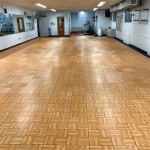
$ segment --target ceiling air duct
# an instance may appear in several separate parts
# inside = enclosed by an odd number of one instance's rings
[[[140,0],[127,0],[123,2],[118,4],[118,5],[115,6],[110,8],[110,12],[116,11],[120,11],[132,8],[136,7],[140,5]]]
[[[41,17],[46,17],[46,13],[36,13],[35,16],[36,19],[43,18]]]

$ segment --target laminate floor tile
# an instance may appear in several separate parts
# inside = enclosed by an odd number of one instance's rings
[[[104,37],[82,36],[72,36],[63,38],[38,38],[12,48],[6,50],[0,53],[0,150],[150,150],[150,59],[142,55],[128,47],[111,38]]]

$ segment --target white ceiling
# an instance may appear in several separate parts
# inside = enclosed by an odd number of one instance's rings
[[[0,0],[0,2],[1,2],[14,5],[23,7],[33,9],[40,10],[42,9],[36,6],[35,7],[35,3],[39,3],[43,4],[47,6],[47,10],[52,9],[52,8],[58,10],[73,10],[71,11],[76,10],[91,10],[96,7],[97,7],[97,5],[100,1],[104,1],[107,3],[101,7],[99,8],[102,9],[108,8],[110,7],[122,1],[123,0]]]

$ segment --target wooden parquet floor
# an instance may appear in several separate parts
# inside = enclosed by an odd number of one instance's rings
[[[9,49],[0,53],[0,150],[150,150],[150,59],[133,50],[113,39],[105,37],[80,36],[78,37],[74,36],[69,38],[39,38]]]

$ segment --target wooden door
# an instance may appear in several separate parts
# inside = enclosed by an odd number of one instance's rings
[[[18,27],[18,31],[21,32],[25,32],[24,21],[23,17],[18,17],[17,19]]]
[[[58,36],[60,36],[61,37],[65,35],[64,30],[64,17],[57,17],[57,21],[58,29]]]

